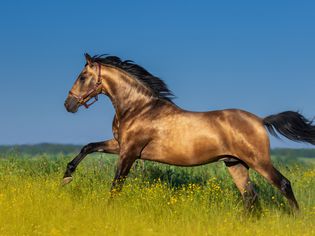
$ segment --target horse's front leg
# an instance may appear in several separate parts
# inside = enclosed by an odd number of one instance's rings
[[[123,184],[132,166],[136,159],[137,159],[135,155],[131,155],[125,154],[127,155],[120,155],[120,157],[118,163],[117,168],[114,179],[112,183],[111,190],[111,196],[115,195],[115,193],[120,192],[123,186]]]
[[[118,154],[119,152],[119,146],[118,142],[114,139],[93,143],[88,144],[83,147],[80,152],[72,161],[67,164],[67,168],[64,175],[63,180],[63,184],[67,184],[71,182],[72,180],[72,174],[75,170],[81,161],[89,154],[95,152],[100,152],[114,154]]]

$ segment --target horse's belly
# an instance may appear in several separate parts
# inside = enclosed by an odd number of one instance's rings
[[[220,141],[218,137],[212,136],[204,136],[200,135],[195,137],[186,137],[183,135],[175,139],[161,139],[157,141],[154,141],[147,146],[143,151],[141,155],[141,159],[148,160],[156,161],[164,163],[183,166],[187,166],[200,165],[212,162],[218,160],[221,155],[224,155]]]

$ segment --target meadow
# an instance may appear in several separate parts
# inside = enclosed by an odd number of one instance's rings
[[[154,163],[146,162],[144,167],[140,161],[132,170],[121,193],[114,200],[109,202],[109,190],[115,167],[116,157],[112,155],[92,155],[86,158],[78,168],[74,176],[74,180],[67,186],[60,186],[61,179],[67,163],[74,155],[50,154],[35,155],[11,154],[0,157],[0,236],[11,235],[286,235],[315,235],[315,159],[297,158],[284,159],[275,158],[274,163],[291,182],[301,209],[299,213],[295,215],[290,214],[289,208],[285,199],[261,177],[251,171],[251,177],[257,186],[262,210],[260,214],[249,215],[244,213],[242,200],[239,194],[224,166],[221,162],[203,166],[190,168],[183,168]]]

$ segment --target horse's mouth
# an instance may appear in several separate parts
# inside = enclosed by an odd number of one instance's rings
[[[66,107],[66,110],[71,113],[76,113],[78,111],[78,107],[74,108],[70,108]]]

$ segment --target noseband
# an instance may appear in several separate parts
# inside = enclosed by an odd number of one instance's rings
[[[92,89],[91,89],[87,92],[80,96],[75,94],[71,91],[69,91],[69,94],[76,98],[81,105],[84,105],[85,108],[89,108],[92,105],[97,101],[98,101],[98,93],[101,89],[101,64],[99,63],[98,62],[99,68],[98,78],[96,83]],[[88,101],[94,97],[94,101],[89,104],[87,104]]]

